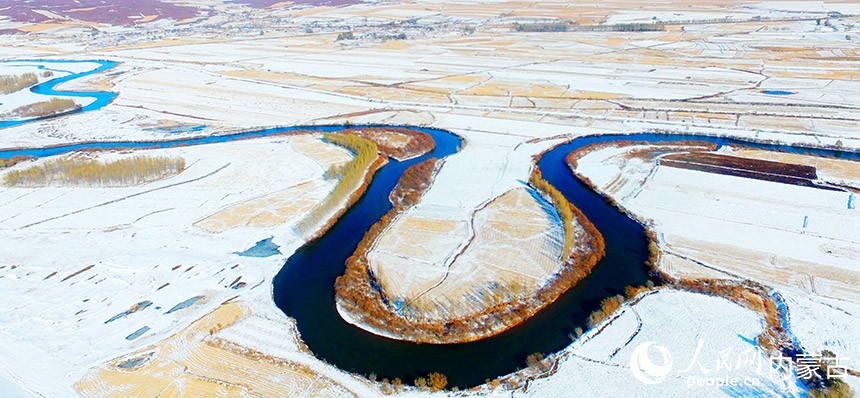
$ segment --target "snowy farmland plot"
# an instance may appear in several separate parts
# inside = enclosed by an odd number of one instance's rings
[[[0,6],[0,289],[0,397],[343,396],[599,396],[852,396],[860,393],[860,26],[860,2],[853,0],[795,1],[716,0],[659,2],[605,1],[244,1],[221,0],[116,2],[36,0]]]
[[[656,225],[663,254],[661,265],[665,271],[679,276],[757,280],[774,287],[788,302],[788,323],[805,345],[814,350],[828,350],[849,358],[858,354],[854,335],[834,332],[833,325],[846,331],[854,329],[855,320],[852,314],[858,304],[858,246],[856,232],[860,226],[860,219],[853,204],[857,173],[851,170],[857,166],[856,162],[756,150],[725,148],[719,152],[722,156],[746,159],[768,159],[795,165],[811,165],[821,172],[818,177],[821,187],[811,187],[674,167],[656,157],[649,162],[631,166],[630,154],[642,146],[628,146],[595,150],[578,159],[576,170],[637,215],[648,218]],[[825,189],[833,185],[849,187],[845,190]],[[691,148],[679,146],[674,151],[681,153]]]

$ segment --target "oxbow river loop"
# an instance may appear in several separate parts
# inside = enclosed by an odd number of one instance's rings
[[[349,128],[392,127],[416,129],[431,135],[437,146],[431,153],[402,162],[393,159],[376,173],[364,195],[321,237],[304,245],[291,255],[273,281],[274,301],[285,314],[294,318],[306,344],[317,357],[344,370],[366,375],[374,374],[381,379],[398,377],[407,382],[431,372],[440,372],[446,375],[450,386],[470,387],[512,372],[525,366],[525,356],[537,352],[545,353],[557,352],[571,343],[570,336],[578,326],[585,329],[587,316],[599,307],[603,299],[622,293],[625,286],[645,284],[650,278],[644,263],[648,257],[648,241],[643,227],[625,215],[573,175],[564,158],[571,152],[591,144],[630,141],[658,142],[695,140],[725,145],[743,145],[756,148],[860,160],[859,153],[824,149],[805,148],[707,136],[645,133],[626,135],[613,134],[581,137],[560,145],[545,153],[538,164],[546,180],[556,187],[589,218],[603,235],[606,243],[606,255],[586,278],[554,302],[520,325],[499,335],[470,343],[446,345],[416,344],[376,336],[345,322],[335,310],[335,278],[343,274],[347,258],[352,255],[365,232],[390,209],[389,194],[406,168],[430,157],[442,158],[455,155],[462,142],[457,135],[444,130],[403,126],[352,125],[348,126],[298,126],[263,129],[231,134],[145,142],[91,142],[50,147],[0,150],[0,157],[24,156],[43,157],[84,150],[137,149],[162,148],[219,143],[286,134],[299,131],[336,132]],[[91,111],[106,106],[114,98],[106,94],[84,110]],[[52,84],[39,89],[54,95],[70,95],[53,91],[56,78]],[[99,71],[108,70],[114,64],[103,61]],[[289,172],[288,164],[282,169],[271,172]]]

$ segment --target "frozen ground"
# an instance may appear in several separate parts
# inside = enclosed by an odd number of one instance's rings
[[[772,375],[769,355],[758,350],[751,342],[762,330],[760,317],[723,299],[668,290],[645,296],[638,304],[621,309],[601,333],[589,333],[575,342],[562,353],[556,377],[550,377],[532,382],[526,391],[515,395],[544,397],[577,396],[584,395],[602,397],[617,396],[618,391],[635,391],[643,396],[681,395],[686,396],[792,396],[800,393],[791,381],[787,383],[778,376]],[[667,372],[642,373],[643,379],[656,383],[647,385],[631,375],[632,359],[638,347],[651,342],[655,346],[645,352],[656,365],[671,364]],[[703,386],[698,383],[735,378],[741,386]],[[668,357],[662,357],[658,345],[668,350]],[[664,378],[649,377],[656,374],[663,374]]]
[[[320,363],[302,348],[293,322],[279,313],[272,314],[260,309],[259,305],[243,301],[233,301],[222,305],[177,333],[139,351],[92,369],[75,387],[83,396],[101,397],[146,396],[211,396],[276,396],[353,397],[374,395],[371,383]]]
[[[209,21],[217,27],[149,25],[145,34],[103,25],[92,31],[76,20],[28,25],[0,20],[0,29],[19,28],[42,33],[0,36],[0,51],[7,58],[109,59],[123,62],[114,71],[65,85],[59,89],[108,89],[121,93],[116,101],[102,110],[0,130],[0,147],[37,146],[81,141],[163,139],[276,125],[338,123],[418,124],[450,129],[467,139],[463,151],[447,160],[431,189],[413,212],[462,221],[481,204],[518,186],[528,178],[532,156],[565,139],[584,134],[651,130],[740,136],[808,144],[859,148],[857,17],[831,18],[828,27],[813,20],[692,23],[649,33],[575,32],[545,34],[512,32],[511,23],[563,18],[585,25],[644,20],[719,17],[826,17],[827,11],[853,12],[856,2],[758,2],[736,1],[640,4],[632,2],[569,3],[451,2],[372,3],[343,7],[257,9],[238,25],[283,19],[284,25],[243,30],[217,14]],[[114,189],[0,191],[0,284],[8,294],[0,301],[0,379],[46,396],[69,396],[75,383],[133,353],[163,343],[235,295],[253,304],[248,319],[218,333],[242,347],[271,347],[271,356],[292,355],[284,336],[258,337],[251,330],[273,324],[289,325],[272,304],[268,278],[278,271],[284,257],[248,258],[235,255],[272,236],[285,256],[302,243],[290,233],[290,205],[260,217],[255,211],[286,199],[306,181],[310,198],[322,197],[330,187],[320,183],[324,165],[294,151],[285,138],[170,150],[189,159],[187,173],[146,187]],[[851,266],[857,243],[846,231],[857,229],[845,195],[730,180],[726,177],[684,174],[682,170],[659,170],[652,179],[654,189],[637,195],[626,183],[617,190],[635,211],[664,221],[664,267],[697,275],[726,276],[725,271],[772,283],[787,298],[791,328],[804,346],[812,351],[829,347],[856,357],[857,304],[842,297],[857,293]],[[612,392],[630,395],[642,388],[626,367],[634,346],[646,339],[667,347],[683,363],[702,335],[719,347],[739,349],[758,332],[760,321],[753,314],[722,300],[675,291],[650,296],[626,310],[600,333],[568,347],[557,373],[529,384],[528,394],[594,393],[597,379]],[[301,353],[296,360],[361,396],[372,394],[363,383]],[[715,249],[750,246],[733,256],[734,268],[713,270],[673,255],[704,256]],[[678,222],[675,212],[659,203],[671,203],[691,213],[706,212],[697,221],[736,232],[723,235]],[[203,179],[79,213],[73,211],[152,188],[213,174]],[[684,377],[672,377],[648,391],[660,396],[686,391]],[[625,170],[627,181],[643,181],[646,163],[631,163]],[[348,28],[354,26],[357,40],[335,42],[336,33]],[[203,126],[203,130],[170,135],[164,127]],[[371,34],[395,34],[407,32],[407,40],[376,40]],[[197,295],[207,297],[168,315],[163,313]],[[769,235],[788,240],[774,248],[763,241]],[[393,24],[417,16],[417,28]],[[764,224],[758,227],[736,222],[746,216]],[[145,308],[105,324],[110,318],[140,306]],[[786,90],[795,94],[774,97],[763,90]],[[810,216],[809,231],[802,235],[802,215]],[[703,395],[731,394],[736,391],[709,389]],[[679,181],[696,187],[697,194],[677,187]],[[145,326],[151,328],[132,341],[125,339]],[[277,366],[259,370],[258,377],[282,369]],[[509,396],[502,387],[486,394]],[[754,195],[744,198],[734,193],[740,188]],[[290,173],[273,172],[288,163]],[[244,287],[230,288],[238,276]],[[802,210],[793,199],[806,200]],[[250,220],[270,219],[261,226]],[[591,172],[605,173],[599,164]]]

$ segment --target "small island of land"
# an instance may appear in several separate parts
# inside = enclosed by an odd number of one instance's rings
[[[357,251],[348,261],[345,274],[339,278],[336,286],[338,310],[347,321],[374,333],[403,340],[439,344],[473,341],[500,333],[522,322],[553,301],[587,275],[603,254],[604,244],[600,234],[582,213],[541,177],[539,169],[535,169],[529,187],[514,188],[473,210],[469,220],[437,219],[416,215],[408,211],[418,199],[402,200],[396,195],[405,193],[415,197],[415,187],[427,187],[435,164],[435,159],[414,166],[405,172],[392,196],[396,207],[366,234]]]

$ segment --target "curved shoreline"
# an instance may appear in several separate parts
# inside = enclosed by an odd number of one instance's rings
[[[465,344],[423,345],[386,339],[358,329],[343,320],[337,313],[334,303],[333,282],[343,272],[342,263],[308,262],[305,267],[293,268],[300,261],[294,254],[275,278],[272,291],[278,304],[286,314],[295,318],[303,339],[317,357],[353,373],[370,374],[408,380],[434,370],[446,374],[451,384],[462,387],[482,384],[484,380],[510,374],[524,365],[525,354],[533,352],[556,352],[569,345],[574,325],[584,325],[586,319],[604,297],[619,294],[626,285],[642,285],[651,271],[644,263],[648,256],[648,238],[643,226],[607,203],[606,199],[573,175],[564,160],[572,150],[591,141],[608,141],[650,136],[651,140],[685,140],[692,136],[640,133],[636,135],[608,135],[578,138],[549,150],[537,163],[547,180],[574,201],[604,235],[607,242],[607,259],[602,260],[580,286],[570,289],[527,321],[499,335]],[[270,129],[238,133],[231,135],[148,142],[97,143],[91,146],[96,149],[123,147],[142,148],[174,147],[184,145],[197,145],[304,131],[342,131],[344,126],[297,126],[290,128]],[[353,254],[344,242],[355,230],[338,231],[338,225],[351,217],[373,217],[367,214],[353,214],[381,204],[389,205],[390,189],[380,188],[385,193],[378,203],[366,203],[375,183],[399,175],[395,169],[404,168],[402,162],[393,161],[380,169],[370,183],[365,194],[356,201],[321,239],[304,245],[312,246],[329,237],[336,241],[335,250],[344,253],[345,258]],[[434,134],[434,138],[455,141],[441,146],[449,151],[462,142],[453,135],[442,130],[420,129]],[[75,144],[50,150],[50,155],[89,148],[85,145]],[[860,158],[858,153],[820,149],[822,155]],[[707,138],[721,143],[750,142],[745,140]],[[809,150],[783,146],[785,150],[805,152]],[[634,283],[619,280],[632,276],[640,282]],[[44,149],[32,149],[31,154],[44,154]],[[283,301],[285,293],[297,301]],[[308,274],[319,271],[319,277]],[[425,156],[438,156],[436,151]],[[11,153],[0,151],[0,156]],[[486,361],[490,356],[496,361]],[[417,162],[420,158],[405,163]]]
[[[338,207],[336,211],[331,215],[325,223],[321,226],[311,235],[304,240],[308,242],[318,239],[324,235],[339,219],[366,191],[373,177],[387,162],[387,156],[380,154],[367,168],[364,173],[361,184],[350,193],[345,200],[343,205]]]
[[[567,291],[528,320],[496,336],[465,344],[423,345],[385,339],[355,328],[341,318],[334,307],[333,280],[342,272],[343,263],[336,261],[301,261],[303,255],[327,238],[333,242],[333,249],[320,259],[334,259],[349,250],[351,236],[362,230],[342,226],[351,219],[372,218],[383,206],[368,199],[375,187],[383,192],[387,182],[400,166],[424,157],[391,164],[379,169],[376,175],[366,179],[366,193],[357,196],[352,207],[345,207],[341,218],[332,220],[331,227],[321,238],[305,244],[292,256],[274,279],[272,291],[278,306],[288,315],[296,319],[298,329],[304,330],[303,338],[317,357],[350,372],[401,378],[405,381],[433,370],[447,374],[450,384],[461,387],[481,384],[486,379],[509,374],[524,364],[525,355],[534,352],[556,352],[569,345],[572,327],[582,324],[601,299],[619,292],[631,280],[648,280],[651,271],[641,260],[649,256],[647,226],[638,222],[608,204],[607,198],[589,187],[570,172],[563,159],[578,145],[585,145],[589,142],[607,142],[635,137],[669,140],[698,139],[723,144],[750,144],[765,149],[858,159],[860,153],[832,147],[817,148],[805,143],[795,145],[708,135],[652,133],[581,136],[554,147],[538,163],[545,175],[559,173],[547,179],[579,207],[605,236],[607,243],[607,256],[580,285]],[[296,126],[247,131],[217,136],[201,136],[176,140],[125,142],[96,142],[61,145],[50,148],[0,150],[0,157],[18,154],[40,157],[87,149],[162,148],[224,142],[285,134],[296,131],[338,131],[358,126]],[[442,130],[414,128],[431,133],[437,138],[456,140],[454,135]]]
[[[659,259],[663,251],[657,248],[659,241],[653,227],[653,220],[641,216],[631,211],[584,175],[577,171],[577,160],[593,151],[612,146],[620,148],[639,145],[650,146],[659,150],[675,147],[678,151],[694,152],[714,151],[725,145],[760,149],[774,144],[723,137],[725,142],[718,142],[714,140],[695,139],[675,141],[650,141],[621,140],[591,144],[576,149],[569,153],[565,159],[572,174],[604,198],[606,202],[642,225],[655,248],[647,264],[664,285],[649,288],[641,287],[638,295],[628,297],[621,307],[626,307],[645,296],[659,291],[665,288],[721,298],[756,313],[763,319],[762,332],[755,338],[755,342],[769,352],[779,352],[796,362],[806,351],[788,327],[788,310],[782,302],[782,297],[775,289],[757,281],[737,276],[738,280],[715,278],[687,278],[670,275],[659,267]],[[796,147],[778,144],[777,148],[765,149],[774,152],[802,153],[808,156],[827,157],[837,159],[846,154],[852,161],[860,161],[860,153],[829,148]],[[599,333],[615,319],[617,315],[609,315],[597,326]],[[807,386],[813,386],[820,382],[828,383],[826,379],[798,379]],[[551,356],[556,362],[561,356],[568,355],[565,350]],[[518,372],[511,377],[525,377],[524,373]]]
[[[0,129],[18,126],[25,124],[86,112],[98,110],[113,102],[119,95],[113,92],[57,91],[55,87],[67,82],[103,72],[112,69],[117,66],[118,62],[102,60],[5,60],[0,62],[11,63],[42,63],[46,64],[57,63],[95,63],[101,66],[89,71],[75,73],[71,72],[68,76],[54,78],[28,88],[31,92],[45,96],[48,98],[59,97],[92,98],[96,99],[91,103],[71,110],[49,115],[26,119],[4,121],[0,121]]]
[[[385,303],[384,292],[374,284],[367,256],[374,246],[379,236],[386,231],[396,219],[404,213],[393,209],[374,225],[359,245],[359,249],[349,258],[344,276],[350,280],[338,278],[336,305],[338,313],[345,321],[371,333],[393,339],[418,343],[437,344],[452,344],[473,342],[502,333],[525,322],[587,276],[603,255],[604,243],[602,236],[584,214],[570,202],[552,204],[558,212],[558,206],[569,206],[575,217],[571,222],[577,222],[585,232],[586,241],[577,243],[575,249],[587,249],[587,256],[579,257],[569,253],[562,253],[568,258],[561,260],[560,270],[544,284],[526,296],[487,308],[483,311],[455,319],[437,320],[412,319],[401,316]],[[341,287],[347,283],[353,289],[365,294],[361,303],[344,297]],[[471,212],[473,222],[475,213],[501,197],[501,194]],[[569,222],[562,217],[563,223]],[[467,245],[460,250],[466,250]]]

